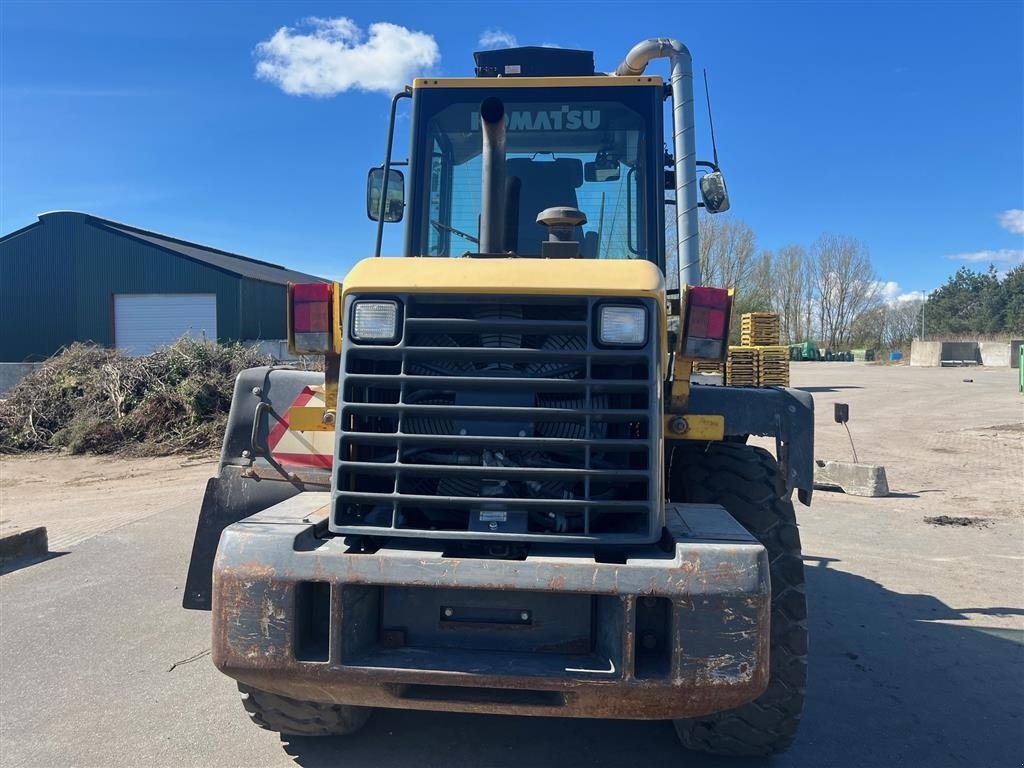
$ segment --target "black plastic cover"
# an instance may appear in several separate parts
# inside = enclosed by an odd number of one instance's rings
[[[559,77],[592,76],[596,74],[593,51],[528,46],[475,52],[474,57],[476,64],[476,77]]]

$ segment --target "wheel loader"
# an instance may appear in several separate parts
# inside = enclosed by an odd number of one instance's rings
[[[212,662],[235,681],[254,723],[286,735],[345,735],[356,731],[378,707],[534,716],[672,720],[684,746],[719,754],[767,754],[784,750],[794,738],[803,705],[807,651],[804,576],[792,495],[809,505],[812,488],[813,401],[799,390],[690,384],[694,362],[725,360],[734,292],[700,283],[697,217],[729,208],[726,185],[716,162],[696,159],[692,56],[676,39],[657,38],[636,44],[613,74],[595,72],[593,52],[528,47],[478,52],[474,77],[417,79],[393,99],[384,162],[367,176],[367,214],[377,227],[377,254],[358,262],[342,281],[288,286],[289,346],[296,355],[323,355],[323,373],[281,366],[246,369],[237,378],[217,477],[210,479],[200,513],[183,600],[185,608],[212,611]],[[397,109],[407,98],[411,108],[410,157],[398,162],[392,152]],[[383,226],[405,220],[404,255],[381,257]],[[673,218],[679,277],[666,259],[666,217]],[[750,436],[774,437],[774,452],[747,444]],[[647,71],[661,63],[669,78]]]

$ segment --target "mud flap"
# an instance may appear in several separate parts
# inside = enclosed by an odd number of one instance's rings
[[[214,560],[222,532],[226,527],[295,495],[303,490],[302,484],[278,480],[261,479],[242,476],[242,468],[235,466],[225,466],[218,477],[211,478],[208,482],[198,520],[182,603],[184,609],[211,610],[212,573]]]
[[[744,436],[753,435],[774,437],[776,444],[776,456],[787,494],[796,488],[800,502],[806,505],[810,504],[814,482],[814,404],[811,394],[796,389],[776,387],[764,388],[747,388],[697,385],[691,389],[688,413],[725,415],[725,436]]]

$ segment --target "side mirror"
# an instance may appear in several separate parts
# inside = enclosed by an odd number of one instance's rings
[[[607,157],[599,153],[594,162],[589,162],[584,164],[584,177],[586,182],[601,182],[616,181],[620,179],[620,165],[618,161]]]
[[[719,213],[729,210],[730,203],[723,175],[718,170],[706,174],[700,178],[700,186],[701,194],[706,211],[712,214]]]
[[[389,173],[384,210],[384,221],[390,223],[402,221],[404,213],[404,176],[401,171],[392,169]],[[383,168],[372,168],[368,174],[366,199],[367,205],[367,214],[370,220],[376,221],[380,220],[381,204],[381,196],[383,187],[384,173]]]

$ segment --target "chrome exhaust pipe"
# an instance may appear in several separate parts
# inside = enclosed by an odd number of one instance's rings
[[[651,60],[668,57],[670,65],[670,84],[673,101],[673,142],[675,177],[677,231],[677,250],[680,286],[702,284],[698,242],[698,197],[697,190],[692,57],[686,46],[677,40],[669,38],[651,38],[635,45],[615,71],[616,76],[641,76]]]

